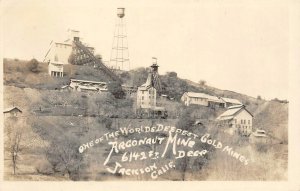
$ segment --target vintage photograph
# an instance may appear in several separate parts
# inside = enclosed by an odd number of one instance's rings
[[[91,1],[24,0],[2,2],[3,87],[3,162],[3,181],[190,181],[288,181],[289,139],[289,7],[284,1],[274,4],[270,1],[259,2],[253,1],[185,1],[112,1]]]

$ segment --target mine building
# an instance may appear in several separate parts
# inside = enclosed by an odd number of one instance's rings
[[[51,61],[48,64],[48,71],[50,76],[55,77],[63,77],[64,73],[62,72],[64,72],[63,68],[64,70],[63,65],[65,65],[61,62]]]
[[[228,108],[231,106],[238,105],[242,105],[242,104],[239,100],[230,98],[220,97],[209,95],[210,94],[191,92],[185,92],[181,98],[181,100],[186,106],[193,105],[200,105],[215,108]]]
[[[146,82],[142,85],[138,87],[137,91],[137,95],[136,112],[138,116],[142,116],[145,115],[148,117],[157,117],[166,118],[167,116],[167,112],[165,108],[163,107],[158,107],[157,104],[157,98],[159,95],[160,90],[161,92],[160,78],[159,80],[158,69],[157,60],[155,57],[155,61],[152,65],[151,68],[152,68],[148,75]]]
[[[221,108],[225,107],[225,102],[221,99],[215,96],[212,96],[204,93],[186,92],[185,92],[181,98],[181,100],[186,106],[193,105],[198,105],[214,107],[221,107]]]
[[[154,108],[156,105],[156,100],[157,92],[155,88],[151,85],[151,74],[149,74],[147,79],[146,83],[145,83],[139,87],[138,86],[137,95],[137,108],[147,109]]]
[[[107,84],[106,82],[91,81],[85,80],[71,79],[70,82],[69,87],[77,91],[84,92],[106,92],[108,91]]]
[[[55,42],[51,41],[49,49],[46,54],[45,59],[44,57],[44,62],[59,62],[65,64],[69,64],[69,58],[73,51],[77,52],[76,53],[80,51],[74,46],[73,41],[79,41],[80,39],[79,31],[75,30],[68,30],[68,32],[69,38],[66,40],[62,42]],[[85,44],[85,45],[90,52],[93,53],[94,53],[94,48],[89,46]],[[84,57],[83,53],[80,57]]]
[[[225,126],[229,128],[229,129],[225,130],[231,134],[238,133],[239,135],[246,136],[250,136],[253,126],[253,115],[248,111],[244,105],[236,105],[234,106],[228,107],[228,109],[223,113],[219,116],[218,116],[216,120],[221,126]]]

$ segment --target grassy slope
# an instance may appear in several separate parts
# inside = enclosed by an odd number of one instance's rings
[[[53,89],[67,83],[70,77],[77,74],[78,78],[89,80],[97,80],[99,74],[90,69],[85,69],[85,67],[78,67],[82,69],[75,70],[72,66],[68,66],[65,71],[72,71],[65,78],[59,79],[49,77],[47,73],[47,65],[44,63],[40,63],[40,73],[33,73],[27,70],[25,61],[6,60],[4,63],[4,107],[9,107],[13,104],[20,106],[25,111],[24,114],[29,116],[32,109],[32,103],[40,101],[40,96],[48,91],[43,89]],[[241,100],[254,115],[254,127],[264,129],[273,136],[285,141],[287,144],[288,110],[288,104],[271,101],[258,100],[254,98],[238,93],[225,90],[221,90],[211,87],[207,87],[203,88],[196,83],[188,81],[189,86],[199,90],[200,93],[204,88],[209,94],[235,98]],[[55,129],[59,131],[64,127],[67,127],[71,118],[59,117],[61,116],[53,117],[49,116],[44,118],[46,124],[55,122],[51,130]],[[201,117],[207,115],[207,117],[212,119],[218,115],[221,111],[214,112],[206,108],[198,107],[195,118],[199,118],[199,112]],[[170,110],[180,106],[180,103],[167,101],[165,103]],[[90,118],[89,122],[90,126],[97,126],[95,120]],[[135,124],[141,123],[143,124],[150,123],[144,120],[135,120]],[[128,123],[127,119],[119,119],[117,123]],[[277,150],[286,150],[286,145],[278,146]],[[176,120],[171,120],[167,123],[171,123],[175,124]],[[82,141],[90,139],[89,137],[85,137]],[[32,124],[30,116],[28,124]],[[116,126],[116,121],[114,121],[112,126]],[[72,120],[78,121],[80,119],[74,118]],[[211,179],[215,179],[216,177],[212,175]],[[100,134],[104,132],[99,132],[96,134]],[[271,158],[274,156],[266,156]],[[79,127],[83,125],[80,123]]]

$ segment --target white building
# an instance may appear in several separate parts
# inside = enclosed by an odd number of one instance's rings
[[[193,105],[198,105],[214,107],[225,107],[225,102],[217,97],[216,96],[212,96],[204,93],[186,92],[185,92],[181,98],[181,100],[186,106]]]
[[[60,62],[64,64],[69,64],[69,58],[73,50],[73,40],[78,40],[80,39],[79,35],[79,31],[73,30],[69,30],[69,38],[66,40],[62,42],[55,42],[51,41],[49,50],[48,51],[46,54],[44,61],[45,62]],[[94,48],[92,47],[87,46],[87,47],[94,55]]]
[[[102,82],[94,81],[83,80],[71,79],[70,82],[69,87],[77,91],[88,92],[106,92],[108,91],[107,84],[106,82]]]
[[[146,83],[138,87],[137,94],[137,108],[144,109],[148,109],[156,107],[156,98],[157,94],[156,90],[151,84],[151,74],[149,74],[147,79]]]
[[[52,61],[48,63],[48,72],[50,76],[57,77],[63,77],[63,65],[65,65],[61,62],[58,62]]]
[[[246,109],[244,105],[238,105],[234,106],[228,107],[228,110],[221,114],[216,120],[219,121],[220,124],[225,124],[229,126],[231,128],[227,131],[231,134],[236,133],[238,133],[243,136],[248,136],[250,135],[252,131],[253,119],[253,115]]]

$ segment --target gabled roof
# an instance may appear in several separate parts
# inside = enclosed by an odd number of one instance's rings
[[[189,92],[184,93],[189,97],[199,98],[203,98],[207,99],[211,96],[210,95],[203,93]]]
[[[15,107],[11,107],[4,110],[3,113],[8,113],[12,111],[13,110],[17,110],[22,113],[22,112],[18,107],[14,106]]]
[[[244,105],[236,105],[238,106],[233,106],[228,108],[228,110],[223,113],[219,116],[218,115],[217,120],[230,120],[235,116],[241,111],[243,110],[247,111],[253,118],[253,115],[246,109]]]
[[[209,96],[208,101],[216,102],[221,103],[226,103],[224,101],[215,96]]]
[[[215,96],[213,96],[203,93],[189,92],[184,93],[189,97],[197,98],[208,99],[208,101],[218,102],[220,103],[224,103],[224,101]]]
[[[230,98],[221,97],[222,100],[227,103],[240,104],[242,104],[239,100]]]
[[[235,105],[228,107],[228,109],[232,109],[237,108],[246,107],[242,104],[238,104],[240,105]]]

